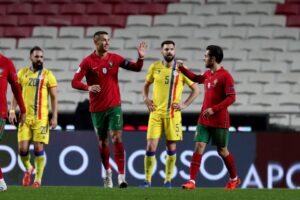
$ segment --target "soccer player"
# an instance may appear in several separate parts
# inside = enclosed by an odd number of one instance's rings
[[[104,188],[113,188],[112,171],[109,162],[109,158],[110,154],[108,132],[109,132],[112,140],[114,152],[114,159],[118,167],[118,184],[120,188],[126,188],[128,185],[125,179],[124,170],[124,148],[122,140],[123,115],[121,108],[121,101],[120,92],[118,84],[118,73],[119,67],[129,70],[138,72],[142,69],[145,53],[147,46],[145,42],[140,42],[138,49],[138,58],[136,62],[130,61],[117,54],[109,52],[110,38],[107,32],[103,31],[99,31],[94,34],[93,39],[96,50],[84,59],[81,63],[72,81],[72,87],[81,90],[89,91],[91,116],[94,128],[98,139],[99,153],[106,172],[104,179]],[[87,84],[81,82],[84,76],[86,77]]]
[[[31,185],[31,177],[35,168],[36,170],[35,178],[32,187],[40,187],[42,183],[42,178],[45,165],[45,154],[44,145],[49,143],[49,126],[54,129],[57,125],[57,82],[55,77],[52,72],[43,66],[44,54],[43,50],[40,47],[36,46],[30,50],[30,59],[33,64],[29,67],[24,67],[18,71],[18,79],[22,89],[22,93],[27,111],[25,124],[18,127],[18,133],[19,153],[22,162],[26,169],[23,177],[22,184],[24,187]],[[16,118],[15,113],[16,105],[15,98],[13,98],[9,118],[10,123],[14,123]],[[34,162],[35,167],[32,166],[30,159],[29,146],[32,141],[34,148],[34,153],[35,157]],[[49,106],[48,99],[50,95],[52,117],[49,124],[48,114]]]
[[[201,84],[204,84],[204,92],[205,90],[204,101],[198,121],[196,134],[194,139],[195,143],[195,149],[190,164],[190,180],[186,183],[182,185],[182,188],[187,189],[195,189],[196,185],[196,177],[200,168],[201,160],[203,154],[206,146],[211,140],[213,145],[216,145],[218,153],[222,158],[228,170],[230,177],[229,181],[224,188],[227,190],[231,190],[236,188],[240,183],[240,179],[237,174],[233,156],[228,150],[227,145],[228,145],[230,121],[229,120],[229,114],[227,108],[235,102],[236,96],[234,86],[234,80],[228,71],[220,64],[223,58],[223,51],[219,46],[212,45],[207,46],[204,58],[205,65],[208,70],[201,75],[196,75],[188,70],[181,64],[179,67],[180,71],[192,80]]]
[[[9,82],[11,86],[13,94],[16,96],[16,100],[20,108],[20,116],[19,120],[21,126],[24,122],[26,117],[26,110],[24,104],[20,87],[18,83],[18,81],[16,71],[13,64],[11,60],[0,54],[0,141],[1,141],[4,135],[4,130],[6,119],[8,114],[7,103],[6,95],[7,93],[7,83]],[[4,180],[3,174],[0,166],[0,192],[6,191],[7,190],[7,186]]]
[[[156,161],[155,155],[159,141],[163,133],[165,133],[166,139],[166,149],[167,153],[165,171],[166,174],[164,182],[164,186],[167,188],[171,188],[171,180],[176,160],[176,141],[182,140],[181,110],[182,110],[191,104],[195,98],[199,95],[199,89],[197,85],[181,73],[178,69],[178,65],[175,59],[175,42],[168,40],[161,42],[161,53],[164,59],[151,64],[148,72],[146,78],[143,90],[144,101],[150,113],[148,125],[146,154],[144,160],[145,180],[141,186],[147,188],[151,186],[151,181],[153,169]],[[185,83],[191,88],[191,93],[185,101],[181,101],[181,97]],[[149,89],[151,84],[153,84],[153,94],[151,99],[149,96]]]

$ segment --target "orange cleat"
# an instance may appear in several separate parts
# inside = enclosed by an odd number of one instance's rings
[[[238,176],[237,180],[229,180],[229,181],[224,188],[226,190],[233,190],[238,186],[239,186],[241,181],[239,177]]]
[[[37,188],[41,187],[41,183],[40,183],[36,181],[34,183],[33,181],[32,187]]]
[[[34,167],[32,166],[31,170],[25,172],[23,177],[22,184],[25,188],[26,187],[30,185],[31,180],[31,176],[34,170]]]
[[[183,184],[180,186],[184,189],[195,189],[196,187],[195,183],[193,182],[195,181],[190,180],[184,184]]]

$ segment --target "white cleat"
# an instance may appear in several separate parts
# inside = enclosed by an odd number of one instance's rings
[[[125,175],[123,174],[119,174],[118,177],[118,182],[119,188],[127,188],[128,186],[128,184],[125,179]]]
[[[104,188],[113,188],[112,174],[112,170],[110,169],[109,168],[106,172],[106,175],[103,179],[104,184]]]
[[[0,192],[5,192],[7,190],[7,186],[3,178],[1,181],[0,179]]]

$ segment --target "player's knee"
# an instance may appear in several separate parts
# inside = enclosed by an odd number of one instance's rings
[[[19,151],[19,155],[22,156],[27,156],[29,152],[27,149],[20,148]]]

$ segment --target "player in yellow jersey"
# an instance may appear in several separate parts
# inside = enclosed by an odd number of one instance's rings
[[[36,169],[35,179],[32,185],[34,187],[40,187],[41,185],[42,177],[45,165],[45,154],[44,145],[49,143],[49,128],[55,128],[57,124],[57,82],[55,77],[51,71],[43,67],[44,53],[42,49],[36,46],[30,50],[30,59],[33,64],[29,67],[24,67],[18,71],[18,81],[22,89],[22,95],[25,103],[26,111],[26,120],[23,126],[18,126],[18,134],[19,152],[22,162],[26,169],[22,182],[23,186],[29,186],[31,182],[31,177],[33,173],[34,169]],[[15,110],[17,105],[14,96],[13,98],[9,118],[10,123],[14,123],[16,120]],[[32,141],[34,148],[34,152],[35,158],[33,167],[30,160],[29,146]],[[49,105],[48,100],[50,94],[52,117],[49,124],[48,114],[49,110]]]
[[[144,101],[150,113],[148,125],[146,154],[144,158],[145,182],[140,186],[146,188],[151,186],[152,173],[156,160],[155,156],[159,140],[163,133],[165,133],[166,139],[166,148],[167,152],[165,172],[166,176],[164,182],[164,186],[167,188],[171,188],[171,180],[176,160],[176,141],[182,140],[181,110],[190,105],[199,94],[199,89],[197,85],[182,74],[178,69],[178,65],[175,59],[175,42],[168,40],[161,43],[161,53],[164,59],[164,60],[155,62],[151,64],[147,74],[143,90],[143,95]],[[181,101],[181,96],[184,88],[184,84],[187,84],[191,90],[191,93],[185,101]],[[153,84],[153,91],[152,100],[149,96],[149,89],[151,84]]]

